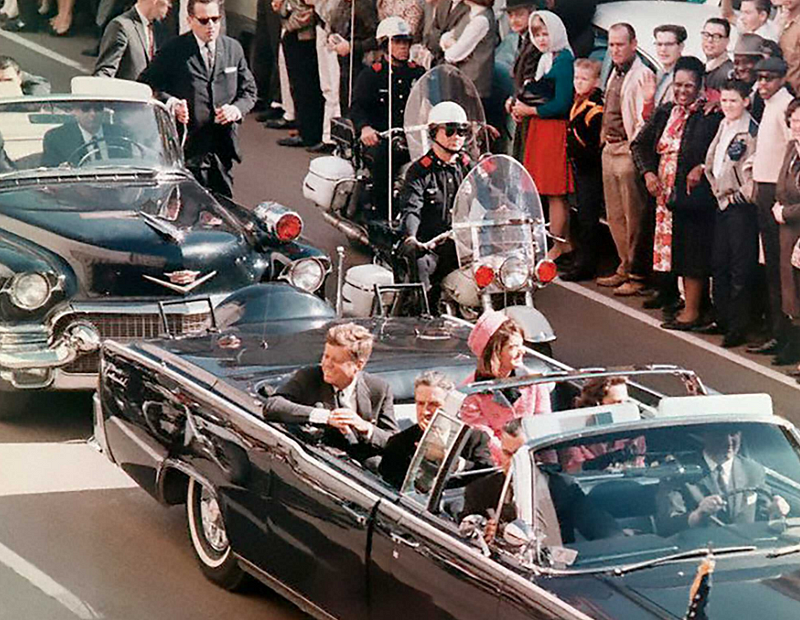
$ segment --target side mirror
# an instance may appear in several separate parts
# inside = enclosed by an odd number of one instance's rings
[[[533,535],[532,528],[526,523],[520,519],[516,519],[505,526],[503,533],[503,538],[505,542],[512,546],[517,547],[525,546],[531,543],[533,539]]]

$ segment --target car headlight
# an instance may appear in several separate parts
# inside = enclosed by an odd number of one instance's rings
[[[14,305],[24,310],[33,311],[45,305],[50,297],[51,291],[51,287],[49,281],[43,274],[37,273],[23,273],[15,275],[12,280],[9,291],[11,300]]]
[[[523,287],[528,283],[529,271],[528,267],[523,260],[512,256],[504,261],[499,271],[499,277],[502,284],[507,290],[517,290]]]
[[[295,261],[291,264],[288,274],[288,279],[291,284],[300,289],[310,292],[315,292],[322,284],[325,274],[325,269],[321,262],[314,258],[306,258]]]

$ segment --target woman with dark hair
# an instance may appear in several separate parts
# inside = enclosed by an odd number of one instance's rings
[[[490,310],[481,315],[473,328],[467,344],[478,359],[476,372],[466,382],[485,381],[532,374],[522,363],[524,354],[522,329],[516,321],[501,312]],[[495,458],[500,451],[500,434],[505,424],[511,420],[529,415],[551,411],[550,384],[538,384],[515,388],[507,388],[495,392],[472,394],[465,399],[460,410],[460,417],[467,424],[484,432],[491,438],[490,448]]]
[[[705,66],[698,58],[686,56],[676,62],[673,84],[674,101],[659,106],[631,144],[633,159],[646,184],[647,190],[656,200],[656,220],[653,259],[653,272],[661,275],[656,306],[668,307],[677,303],[677,276],[683,277],[685,307],[676,317],[662,324],[662,328],[686,331],[702,327],[708,320],[701,312],[704,300],[708,297],[708,279],[711,273],[711,254],[709,250],[713,237],[716,201],[704,172],[706,153],[715,136],[722,117],[719,112],[705,113],[702,94]]]
[[[786,350],[781,351],[782,362],[795,363],[800,362],[800,326],[797,321],[800,317],[800,232],[800,98],[795,98],[789,104],[786,111],[786,120],[791,132],[792,139],[789,144],[777,182],[776,193],[776,203],[773,209],[773,216],[779,225],[780,245],[780,264],[782,311],[792,319]],[[796,368],[791,374],[800,378],[800,368]]]

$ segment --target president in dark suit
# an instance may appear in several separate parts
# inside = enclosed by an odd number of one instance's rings
[[[121,128],[104,122],[104,105],[100,102],[79,102],[71,110],[77,122],[69,122],[50,130],[44,135],[41,166],[56,167],[65,162],[69,162],[76,166],[80,163],[88,161],[100,161],[122,157],[130,157],[132,150]]]
[[[166,41],[167,31],[161,22],[168,13],[170,6],[169,0],[138,0],[132,8],[112,20],[105,29],[99,48],[99,53],[95,66],[94,75],[129,80],[137,80]]]
[[[656,524],[658,533],[663,536],[669,536],[687,528],[704,527],[712,524],[721,525],[739,523],[753,523],[757,517],[764,520],[788,514],[789,506],[785,499],[776,494],[770,502],[765,480],[765,470],[761,464],[738,454],[741,444],[741,431],[717,429],[709,429],[700,436],[703,446],[703,452],[691,461],[682,460],[681,465],[698,466],[702,473],[700,478],[692,481],[680,480],[667,480],[661,484],[656,495]]]
[[[327,426],[324,438],[325,443],[345,450],[353,457],[361,460],[380,454],[389,439],[398,429],[394,414],[392,393],[388,382],[362,371],[372,351],[373,337],[367,329],[353,323],[335,325],[328,332],[321,364],[300,369],[272,395],[267,398],[264,407],[264,416],[267,420],[293,424],[322,424]]]
[[[191,31],[168,42],[138,79],[152,87],[162,101],[174,111],[177,121],[187,125],[188,135],[185,145],[186,165],[201,183],[213,191],[228,197],[232,196],[232,163],[241,161],[237,132],[238,125],[255,104],[257,93],[254,78],[248,67],[241,45],[235,39],[220,35],[221,10],[223,2],[216,0],[189,0],[188,11]]]
[[[456,386],[447,376],[437,371],[427,371],[416,377],[414,390],[417,423],[391,437],[384,450],[379,469],[381,476],[395,488],[400,489],[417,448],[418,444],[436,412],[444,407],[448,395]],[[488,437],[480,431],[473,428],[459,457],[457,465],[458,471],[466,471],[495,467],[489,448]]]

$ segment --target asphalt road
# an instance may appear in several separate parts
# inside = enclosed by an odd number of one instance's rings
[[[0,424],[0,620],[97,618],[132,619],[266,618],[288,620],[305,616],[265,588],[257,587],[244,594],[228,594],[206,581],[195,565],[189,545],[183,508],[163,508],[118,472],[84,442],[91,434],[91,401],[86,395],[48,396],[32,398],[22,419]],[[591,287],[553,285],[537,294],[537,304],[556,328],[555,356],[575,367],[662,363],[680,364],[696,370],[708,385],[723,392],[767,392],[773,396],[777,412],[800,424],[798,387],[758,359],[718,349],[713,338],[678,335],[657,328],[657,314],[640,312],[636,299],[620,304]],[[298,209],[305,221],[307,239],[334,255],[339,244],[348,248],[346,265],[363,262],[367,257],[351,249],[342,235],[325,224],[315,209],[302,198],[301,185],[310,157],[304,150],[281,148],[274,143],[283,133],[267,130],[248,118],[241,133],[245,162],[235,170],[236,200],[251,207],[268,198]],[[57,39],[46,35],[25,35],[24,41],[45,47],[49,55],[21,45],[19,38],[0,35],[0,50],[18,59],[25,70],[50,78],[56,91],[67,90],[70,78],[91,62],[79,54],[91,42],[79,37]]]

